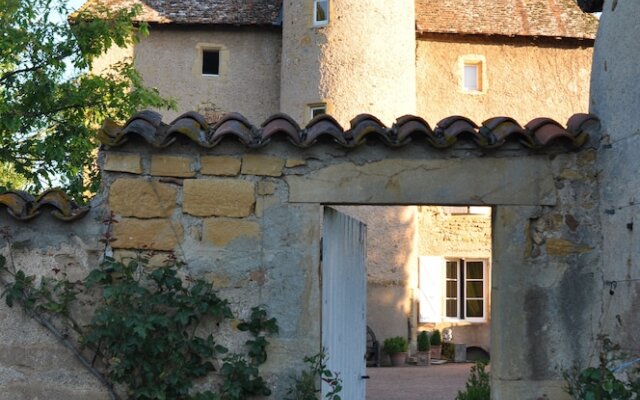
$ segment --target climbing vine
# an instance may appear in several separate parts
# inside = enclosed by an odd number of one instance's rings
[[[230,353],[228,348],[217,341],[209,329],[201,329],[203,324],[217,324],[235,318],[228,302],[217,295],[212,284],[202,279],[180,278],[181,263],[175,261],[160,267],[150,268],[147,258],[139,257],[124,263],[108,258],[84,279],[77,282],[70,282],[64,275],[53,278],[37,278],[17,269],[4,257],[0,255],[0,274],[4,288],[2,294],[8,306],[20,305],[30,315],[57,336],[108,389],[113,399],[118,399],[121,392],[126,390],[126,399],[237,400],[272,394],[266,382],[260,375],[258,367],[267,360],[267,337],[278,332],[276,320],[267,316],[267,311],[260,307],[253,308],[249,318],[238,323],[236,329],[251,333],[251,339],[246,340],[246,354]],[[215,371],[220,381],[215,389],[196,389],[196,381]],[[73,318],[74,311],[91,308],[91,318],[85,325]],[[114,385],[124,386],[123,390],[114,390]]]

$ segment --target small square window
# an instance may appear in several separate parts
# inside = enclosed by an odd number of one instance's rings
[[[482,91],[482,63],[465,63],[463,73],[463,89],[470,91]]]
[[[202,55],[202,75],[219,75],[220,65],[220,52],[217,50],[203,50]]]
[[[326,114],[326,104],[318,104],[314,105],[310,105],[309,108],[309,118],[310,120],[320,115]]]
[[[313,20],[314,26],[322,26],[327,24],[329,20],[329,0],[314,0],[314,9]]]

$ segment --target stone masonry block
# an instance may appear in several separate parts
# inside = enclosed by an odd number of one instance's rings
[[[257,187],[257,194],[260,195],[271,195],[275,193],[276,185],[272,182],[260,181],[262,182],[258,182]]]
[[[244,217],[252,213],[255,200],[255,188],[252,182],[241,180],[213,179],[201,179],[197,180],[186,180],[184,183],[184,189],[183,212],[196,216],[211,216]]]
[[[185,177],[191,177],[195,176],[195,172],[192,167],[193,160],[189,157],[181,156],[153,155],[151,161],[151,175],[158,176]]]
[[[144,220],[126,218],[113,225],[113,236],[115,240],[112,244],[112,248],[143,249],[171,251],[182,241],[183,233],[183,229],[181,225],[166,219]]]
[[[286,162],[285,167],[289,168],[293,168],[307,165],[306,161],[301,159],[287,159]]]
[[[205,175],[232,176],[236,176],[240,172],[241,164],[241,160],[237,158],[228,156],[203,156],[201,159],[201,168],[200,172]]]
[[[114,213],[127,217],[147,218],[164,217],[171,215],[176,205],[177,195],[177,191],[173,186],[153,181],[149,181],[138,179],[118,179],[111,186],[109,193],[109,206]]]
[[[546,244],[547,254],[551,256],[566,256],[571,254],[586,253],[591,251],[594,249],[591,247],[586,245],[578,244],[572,242],[564,239],[547,239]]]
[[[249,238],[254,240],[260,237],[261,231],[259,224],[255,222],[240,219],[224,218],[212,218],[204,221],[203,230],[203,239],[211,243],[216,246],[225,246],[234,240],[241,238],[245,239]]]
[[[106,155],[103,170],[118,172],[123,172],[135,174],[140,174],[143,172],[141,164],[141,158],[139,154],[122,153],[112,152],[106,152]]]
[[[259,155],[244,155],[242,162],[242,174],[247,175],[270,176],[277,177],[281,176],[285,163],[284,159],[276,157]]]

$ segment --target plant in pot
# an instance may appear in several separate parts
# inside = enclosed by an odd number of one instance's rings
[[[431,333],[430,337],[431,353],[431,357],[435,359],[441,359],[442,338],[441,337],[440,330],[436,329]]]
[[[417,350],[418,348],[417,361],[418,365],[425,366],[429,366],[431,361],[430,350],[430,340],[427,331],[421,331],[417,337]]]
[[[406,339],[401,336],[385,339],[383,346],[384,351],[390,356],[392,366],[401,366],[405,364],[407,357],[408,343]]]

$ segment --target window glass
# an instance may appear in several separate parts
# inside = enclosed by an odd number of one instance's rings
[[[446,300],[446,316],[452,318],[457,318],[458,316],[457,308],[458,308],[457,304],[458,304],[457,300],[453,299],[455,300]]]
[[[471,298],[482,298],[483,296],[483,282],[481,281],[468,281],[466,285],[466,297]]]
[[[320,115],[326,114],[326,105],[322,104],[319,104],[315,105],[309,105],[309,120],[310,120]]]
[[[484,316],[483,314],[484,304],[483,300],[475,299],[466,301],[467,314],[466,316],[470,318],[483,318]]]
[[[220,54],[218,50],[203,50],[202,59],[202,75],[219,75],[219,56]]]
[[[465,64],[464,66],[463,85],[464,89],[468,90],[477,91],[481,90],[479,83],[479,70],[480,64]]]
[[[483,279],[483,274],[484,264],[483,262],[479,262],[475,261],[477,262],[468,262],[466,263],[467,267],[467,279]]]
[[[314,24],[323,24],[328,22],[329,16],[329,7],[328,0],[314,0],[315,4],[314,16]]]
[[[446,278],[449,279],[457,279],[457,269],[458,263],[454,261],[447,261],[446,266]]]

